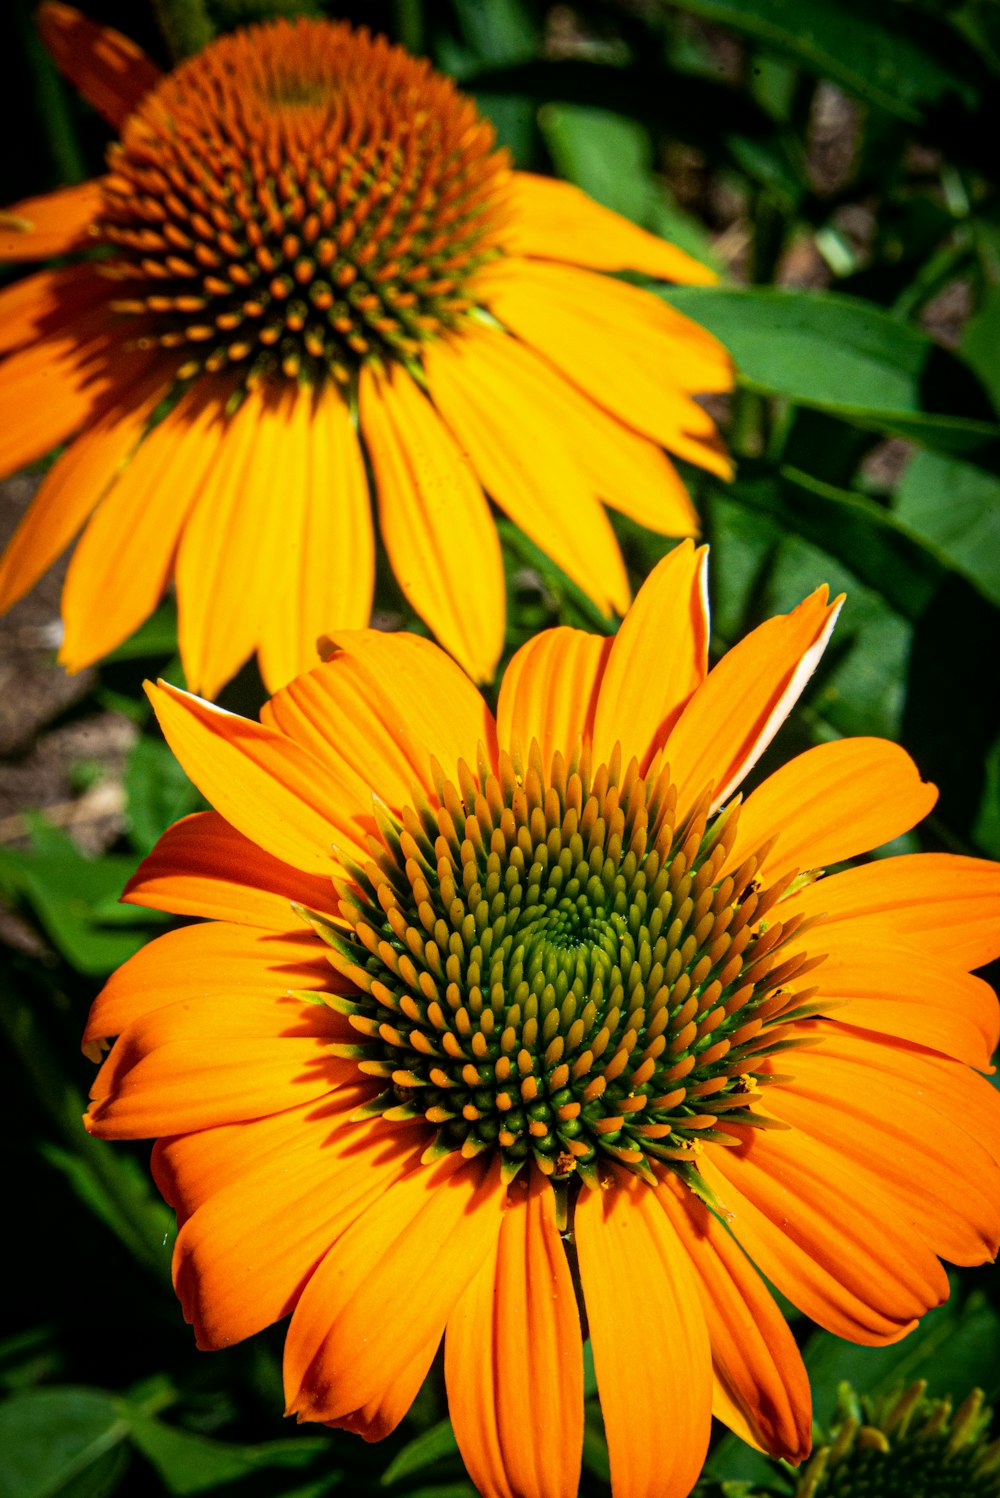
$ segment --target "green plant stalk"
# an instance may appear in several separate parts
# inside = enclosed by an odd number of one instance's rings
[[[214,38],[214,28],[209,17],[204,0],[152,0],[153,10],[172,57],[177,61],[201,51]]]

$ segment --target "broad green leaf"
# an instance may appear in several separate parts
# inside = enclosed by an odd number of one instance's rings
[[[16,1394],[0,1406],[0,1498],[64,1498],[74,1480],[73,1495],[114,1491],[108,1484],[108,1470],[93,1470],[127,1439],[130,1426],[119,1401],[105,1392],[81,1386],[33,1390]]]
[[[962,351],[967,361],[976,372],[992,395],[996,408],[1000,411],[1000,285],[988,285],[984,293],[980,305],[964,327],[961,342]]]
[[[660,292],[671,304],[714,332],[731,351],[745,387],[758,393],[778,396],[847,418],[863,426],[908,437],[927,446],[959,454],[985,454],[1000,441],[1000,430],[988,397],[973,372],[957,356],[935,344],[926,333],[865,302],[835,294],[784,290],[715,288],[671,288]]]
[[[920,121],[925,111],[953,99],[971,108],[976,104],[977,90],[970,77],[978,73],[972,52],[961,46],[954,32],[942,25],[929,25],[908,6],[870,0],[670,0],[678,8],[729,27],[789,55],[811,72],[837,81],[864,100],[911,121]]]
[[[958,1404],[974,1387],[982,1388],[990,1401],[1000,1392],[1000,1365],[997,1360],[997,1348],[1000,1344],[1000,1317],[981,1293],[975,1292],[958,1311],[950,1302],[929,1312],[910,1335],[889,1348],[866,1348],[847,1343],[821,1330],[815,1333],[806,1351],[805,1360],[813,1389],[815,1418],[822,1425],[828,1424],[835,1411],[838,1383],[847,1379],[858,1392],[877,1395],[920,1378],[926,1379],[930,1396],[951,1395]]]
[[[425,1470],[441,1460],[456,1455],[458,1450],[451,1422],[446,1419],[419,1434],[400,1450],[387,1467],[380,1480],[383,1486],[390,1486]]]
[[[895,492],[893,514],[913,532],[932,543],[952,565],[979,588],[987,598],[1000,607],[1000,479],[975,466],[938,453],[920,452],[911,459]]]
[[[209,1491],[266,1470],[301,1470],[330,1456],[331,1442],[323,1437],[279,1440],[254,1446],[231,1444],[201,1436],[148,1417],[132,1415],[131,1434],[136,1446],[160,1475],[168,1492],[180,1498]],[[327,1473],[324,1478],[331,1482],[335,1474]]]
[[[135,867],[134,860],[113,854],[94,859],[84,856],[65,833],[45,822],[40,816],[31,818],[32,847],[27,851],[0,848],[0,886],[30,904],[51,942],[80,973],[104,975],[120,965],[143,944],[144,936],[141,932],[106,924],[101,912],[117,898]],[[145,928],[158,924],[155,914],[144,919]]]
[[[205,806],[205,802],[165,743],[158,739],[142,737],[134,745],[126,762],[124,778],[127,800],[127,817],[131,841],[140,852],[147,853],[167,828],[182,817]]]

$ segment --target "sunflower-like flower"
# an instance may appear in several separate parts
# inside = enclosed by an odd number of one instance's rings
[[[804,687],[835,621],[824,590],[755,630],[708,672],[704,553],[684,541],[651,574],[613,640],[562,627],[525,644],[503,676],[495,720],[467,676],[434,645],[415,636],[343,631],[328,643],[329,659],[276,694],[253,723],[165,685],[150,689],[168,743],[215,808],[177,823],[140,868],[125,896],[134,903],[209,920],[160,937],[114,975],[90,1014],[87,1048],[118,1036],[94,1084],[87,1128],[105,1139],[156,1137],[153,1172],[181,1224],[174,1256],[175,1285],[202,1348],[226,1346],[291,1313],[284,1363],[288,1411],[381,1438],[404,1416],[445,1334],[445,1373],[458,1444],[475,1482],[489,1498],[568,1498],[577,1492],[583,1424],[581,1309],[591,1338],[617,1498],[681,1498],[700,1474],[713,1411],[745,1439],[794,1462],[810,1448],[810,1389],[795,1343],[761,1275],[825,1328],[862,1344],[894,1343],[949,1292],[939,1256],[972,1265],[995,1253],[1000,1232],[1000,1097],[982,1076],[997,1038],[997,1001],[971,970],[999,952],[1000,866],[958,855],[907,855],[822,873],[906,831],[936,798],[901,748],[873,738],[822,743],[772,773],[741,803],[738,788]]]
[[[16,205],[0,218],[0,260],[83,257],[0,292],[0,472],[10,472],[79,433],[45,479],[0,568],[0,608],[13,604],[85,525],[65,582],[63,662],[72,670],[99,658],[135,630],[175,579],[181,654],[190,687],[212,696],[255,650],[272,691],[314,663],[318,633],[368,624],[376,566],[368,471],[387,555],[407,601],[478,681],[492,677],[503,644],[504,582],[500,546],[484,490],[607,613],[625,611],[630,594],[624,565],[602,500],[662,534],[693,535],[697,516],[665,448],[722,476],[730,470],[711,420],[689,393],[721,391],[731,383],[729,360],[715,339],[649,292],[600,272],[626,270],[682,283],[715,279],[689,256],[594,203],[572,186],[512,170],[474,106],[425,63],[347,23],[278,20],[226,35],[164,77],[132,44],[57,2],[41,7],[42,31],[59,65],[119,131],[103,178]]]

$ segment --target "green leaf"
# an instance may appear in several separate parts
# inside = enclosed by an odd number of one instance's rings
[[[135,847],[142,853],[148,852],[167,828],[174,822],[207,804],[191,782],[175,757],[165,743],[158,739],[141,737],[133,747],[125,764],[124,780],[127,798],[127,815],[130,837]]]
[[[31,848],[25,851],[0,848],[0,887],[30,904],[52,944],[79,972],[103,976],[121,964],[142,945],[150,926],[159,923],[156,914],[145,913],[145,933],[106,925],[101,910],[116,900],[135,867],[134,860],[113,854],[94,859],[84,856],[65,833],[36,816],[31,818]]]
[[[805,1360],[813,1389],[815,1417],[820,1424],[827,1425],[835,1412],[838,1383],[847,1379],[859,1393],[878,1395],[919,1378],[926,1379],[931,1397],[951,1395],[957,1404],[975,1387],[981,1387],[990,1401],[1000,1393],[1000,1369],[995,1352],[1000,1342],[1000,1316],[980,1292],[972,1293],[960,1310],[950,1303],[930,1311],[910,1335],[888,1348],[859,1347],[818,1330],[806,1349]]]
[[[831,77],[864,100],[910,121],[919,121],[927,110],[956,99],[971,109],[979,96],[971,79],[980,72],[972,52],[961,45],[954,31],[943,25],[933,25],[914,13],[914,7],[869,0],[672,0],[678,8],[726,26],[779,50],[819,77]]]
[[[331,1447],[327,1438],[307,1438],[275,1441],[253,1446],[231,1444],[215,1440],[165,1424],[153,1418],[133,1414],[131,1430],[135,1444],[161,1477],[168,1492],[180,1498],[209,1491],[266,1470],[301,1470],[329,1456]],[[327,1473],[324,1480],[333,1482],[335,1474]]]
[[[426,1469],[439,1461],[455,1455],[458,1450],[451,1421],[445,1419],[419,1434],[400,1450],[387,1467],[380,1480],[383,1486],[390,1486]]]
[[[757,393],[784,397],[805,406],[843,416],[862,426],[907,437],[928,446],[958,454],[987,456],[1000,445],[1000,429],[987,394],[969,367],[955,355],[935,344],[926,333],[863,301],[828,293],[757,289],[744,291],[730,288],[670,288],[659,292],[668,302],[714,332],[731,351],[745,387]]]
[[[987,598],[1000,607],[1000,480],[979,468],[938,453],[920,452],[911,459],[895,492],[893,514],[913,532],[930,542],[947,561],[980,589]]]
[[[128,1437],[129,1423],[118,1400],[102,1391],[80,1387],[34,1390],[17,1394],[0,1405],[0,1450],[4,1454],[0,1469],[0,1498],[67,1498],[70,1491],[75,1495],[110,1493],[109,1477],[122,1470],[117,1458],[108,1466],[105,1459]]]
[[[963,329],[961,344],[963,355],[991,393],[996,408],[1000,411],[1000,285],[988,285],[985,290],[980,305]]]

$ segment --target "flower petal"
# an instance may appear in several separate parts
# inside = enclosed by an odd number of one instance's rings
[[[194,1325],[199,1348],[223,1347],[248,1337],[292,1311],[317,1264],[358,1217],[415,1166],[427,1139],[427,1130],[388,1131],[380,1120],[351,1126],[320,1106],[281,1151],[246,1160],[240,1175],[213,1195],[186,1220],[177,1239],[174,1254],[174,1282],[188,1321]]]
[[[325,949],[312,932],[264,932],[217,921],[165,933],[139,950],[112,975],[92,1006],[83,1039],[84,1046],[122,1033],[129,1025],[150,1012],[187,999],[193,1002],[218,995],[228,996],[237,1011],[242,996],[270,995],[274,998],[300,991],[340,991],[343,984],[325,957]]]
[[[344,630],[321,642],[327,663],[275,696],[262,712],[262,718],[319,756],[326,756],[332,743],[347,768],[394,811],[411,801],[414,786],[434,795],[435,783],[430,762],[434,758],[450,778],[460,759],[475,767],[480,744],[485,746],[490,763],[496,763],[496,731],[491,713],[466,674],[438,646],[413,634]]]
[[[707,550],[684,542],[667,555],[648,576],[614,638],[600,684],[593,728],[594,755],[598,762],[609,760],[615,742],[620,743],[625,764],[634,755],[645,773],[655,745],[662,742],[707,672],[709,622],[706,584]]]
[[[921,952],[934,961],[971,971],[1000,956],[1000,865],[990,861],[950,854],[923,853],[875,860],[820,880],[795,894],[795,908],[807,916],[823,915],[825,927],[847,923],[888,929],[900,937],[918,938]],[[898,777],[874,791],[879,810],[907,788]],[[870,792],[852,799],[849,815],[852,830],[859,816],[873,811]],[[781,837],[774,853],[783,854],[787,812],[783,806]],[[918,789],[926,795],[932,788],[921,785]]]
[[[764,752],[799,697],[823,652],[843,600],[827,606],[827,589],[820,588],[789,614],[771,618],[727,652],[686,706],[664,743],[664,754],[678,788],[681,804],[694,802],[711,782],[715,786],[713,805],[717,807],[727,799]]]
[[[504,244],[509,253],[549,259],[602,270],[630,269],[680,284],[713,284],[719,279],[714,271],[679,248],[642,229],[620,215],[600,205],[572,184],[516,170],[511,176],[510,199],[513,219]]]
[[[923,782],[915,765],[903,749],[889,741],[872,738],[853,738],[822,743],[793,758],[763,781],[741,807],[735,843],[726,868],[735,868],[772,837],[778,840],[761,867],[772,882],[791,872],[818,869],[871,850],[910,829],[930,812],[938,796],[935,786]],[[825,909],[824,894],[833,881],[822,880],[809,895],[803,890],[795,899],[812,908]]]
[[[548,553],[605,613],[626,611],[630,597],[627,577],[616,538],[605,513],[565,439],[560,424],[560,400],[548,398],[560,379],[514,339],[499,331],[469,329],[453,342],[439,341],[428,348],[424,363],[431,396],[488,493],[525,533]]]
[[[583,1376],[581,1331],[571,1273],[555,1222],[554,1195],[547,1180],[534,1170],[527,1190],[512,1188],[496,1247],[459,1300],[447,1323],[445,1366],[450,1412],[463,1460],[480,1493],[495,1498],[573,1498],[579,1487],[583,1427]]]
[[[328,768],[299,745],[274,730],[232,714],[163,682],[147,689],[166,739],[185,771],[227,822],[272,856],[307,873],[329,875],[337,870],[333,848],[336,843],[354,860],[364,860],[366,854],[351,808]]]
[[[672,1175],[666,1175],[656,1196],[686,1252],[695,1273],[708,1326],[716,1375],[737,1414],[737,1434],[748,1432],[754,1444],[781,1459],[796,1462],[809,1453],[811,1441],[811,1395],[806,1371],[791,1331],[761,1279],[736,1242],[704,1205]]]
[[[24,277],[0,290],[0,353],[9,353],[59,331],[107,298],[108,282],[95,271],[93,264],[85,263],[53,270],[44,270]]]
[[[93,22],[72,7],[55,0],[46,0],[37,13],[37,22],[43,41],[59,69],[94,108],[117,130],[162,76],[161,71],[138,46],[116,30]]]
[[[584,1190],[576,1202],[574,1229],[616,1498],[686,1498],[702,1469],[709,1438],[712,1395],[711,1352],[698,1284],[686,1252],[647,1184],[617,1168],[613,1187],[603,1192]],[[637,1305],[640,1311],[628,1315],[624,1308]]]
[[[877,1192],[859,1199],[851,1167],[792,1130],[776,1132],[757,1130],[745,1151],[708,1146],[698,1168],[718,1199],[731,1230],[763,1274],[798,1307],[827,1330],[868,1346],[897,1341],[926,1310],[948,1298],[948,1280],[935,1256],[886,1198]]]
[[[301,538],[287,538],[291,578],[280,601],[276,598],[263,622],[259,653],[262,676],[272,692],[316,664],[319,636],[335,628],[357,629],[369,624],[374,586],[375,552],[370,496],[359,441],[346,401],[328,382],[314,393],[312,403],[301,398],[293,403],[287,455],[292,460],[294,444],[299,444],[304,464]]]
[[[0,261],[45,259],[87,247],[93,243],[92,227],[103,206],[103,189],[100,180],[93,180],[21,201],[0,212]]]
[[[411,1379],[415,1363],[428,1370],[454,1306],[492,1249],[499,1231],[507,1193],[500,1182],[499,1169],[452,1154],[435,1167],[420,1166],[391,1187],[350,1227],[319,1266],[302,1293],[285,1344],[285,1388],[288,1410],[303,1419],[338,1420],[383,1395],[402,1374]]]
[[[505,609],[503,568],[498,538],[484,495],[472,471],[437,414],[406,371],[396,366],[384,377],[365,364],[359,383],[359,404],[361,428],[375,475],[381,531],[393,570],[406,598],[476,681],[491,680],[502,648]]]
[[[506,669],[499,693],[497,713],[498,742],[509,749],[514,743],[525,758],[533,738],[538,741],[546,766],[557,751],[570,758],[580,740],[591,741],[599,685],[613,641],[568,627],[557,627],[534,637],[518,650]]]

